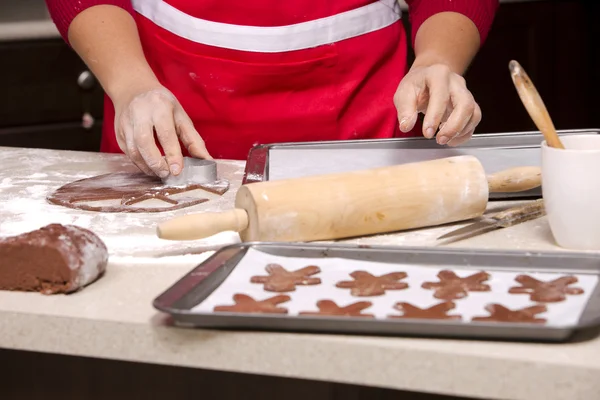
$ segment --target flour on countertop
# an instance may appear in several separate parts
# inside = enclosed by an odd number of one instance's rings
[[[34,230],[52,223],[81,226],[96,233],[107,245],[111,261],[130,265],[157,264],[172,265],[174,260],[191,266],[202,261],[219,247],[240,242],[239,234],[232,232],[223,232],[206,239],[193,241],[168,241],[157,238],[155,231],[158,223],[176,216],[208,211],[215,212],[233,208],[236,193],[244,175],[244,161],[218,161],[218,177],[230,181],[230,188],[222,197],[185,209],[156,213],[131,214],[127,213],[106,213],[82,211],[51,204],[46,201],[47,196],[62,185],[80,179],[113,172],[138,171],[123,155],[100,153],[85,153],[36,149],[1,148],[3,164],[0,173],[0,237],[11,236]],[[434,246],[439,236],[462,225],[457,224],[432,228],[342,240],[337,242],[361,245]],[[504,235],[508,247],[516,249],[528,246],[516,232],[526,227],[516,226]],[[522,224],[535,226],[535,234],[543,238],[548,235],[545,221],[540,219]],[[494,247],[494,243],[481,240],[475,247],[483,248]],[[450,247],[459,247],[465,243],[459,243]],[[207,251],[199,254],[199,249]]]
[[[3,167],[0,171],[0,237],[11,236],[38,229],[52,223],[81,226],[96,233],[107,244],[111,261],[123,260],[129,263],[164,263],[168,258],[170,263],[175,257],[186,262],[205,259],[210,253],[184,255],[188,251],[193,252],[197,247],[225,245],[240,242],[237,233],[225,232],[203,240],[177,242],[159,239],[155,234],[157,223],[176,216],[207,211],[219,211],[233,208],[236,190],[242,182],[244,161],[218,161],[219,177],[229,180],[231,188],[224,196],[186,209],[153,214],[149,213],[134,214],[90,212],[66,208],[48,203],[46,197],[62,185],[84,178],[112,172],[137,171],[123,155],[98,153],[94,154],[36,149],[2,148]],[[182,256],[155,258],[151,255],[176,252]],[[141,258],[136,254],[144,254]]]

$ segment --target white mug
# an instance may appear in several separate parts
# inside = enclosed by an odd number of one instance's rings
[[[542,193],[548,221],[552,234],[558,246],[568,249],[577,250],[600,250],[600,134],[585,134],[560,136],[565,149],[550,148],[544,140],[541,145],[542,157]]]

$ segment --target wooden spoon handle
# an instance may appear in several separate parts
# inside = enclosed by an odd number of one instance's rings
[[[157,237],[168,240],[193,240],[205,238],[222,232],[229,231],[240,232],[248,227],[248,216],[245,210],[241,209],[235,209],[224,212],[214,213],[203,213],[180,216],[164,222],[157,227]]]
[[[509,64],[509,68],[512,79],[520,98],[533,121],[544,136],[548,146],[558,148],[565,149],[558,135],[545,105],[533,83],[525,71],[517,61],[513,60]]]
[[[527,166],[525,167],[517,167],[498,172],[487,176],[489,188],[489,192],[501,193],[518,192],[529,190],[541,186],[541,167]]]

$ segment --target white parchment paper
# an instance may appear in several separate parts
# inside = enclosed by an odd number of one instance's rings
[[[359,301],[371,301],[373,305],[363,311],[385,320],[390,315],[402,315],[392,307],[398,302],[406,302],[422,308],[426,308],[444,301],[433,297],[434,291],[421,288],[423,282],[438,282],[437,273],[444,269],[450,269],[461,277],[469,276],[483,269],[430,266],[421,266],[406,264],[394,264],[335,258],[296,258],[271,255],[254,249],[249,249],[247,253],[223,283],[201,303],[192,309],[196,313],[212,313],[215,306],[224,305],[233,305],[233,295],[238,293],[248,295],[257,300],[262,300],[281,294],[285,294],[291,297],[290,301],[280,304],[280,307],[287,308],[289,317],[304,311],[318,311],[316,304],[318,300],[331,300],[341,307]],[[530,300],[528,294],[508,294],[509,287],[520,286],[514,279],[518,274],[525,273],[539,280],[548,281],[558,278],[567,274],[516,272],[509,272],[490,269],[484,269],[492,277],[483,283],[491,287],[491,292],[469,292],[466,298],[454,301],[457,307],[447,314],[452,315],[462,315],[462,322],[468,322],[473,317],[490,315],[484,308],[487,304],[497,303],[514,310],[538,304]],[[567,295],[566,301],[555,303],[546,303],[548,311],[536,316],[547,320],[546,325],[557,326],[571,326],[577,323],[597,283],[597,275],[573,274],[579,281],[571,286],[583,289],[585,293],[578,295]],[[268,292],[263,290],[263,285],[249,282],[251,277],[257,275],[266,276],[265,266],[270,263],[278,263],[290,272],[311,265],[317,265],[322,272],[313,276],[321,278],[321,284],[309,286],[297,286],[295,291],[283,293]],[[409,276],[401,281],[409,284],[408,289],[387,291],[384,296],[362,297],[355,297],[350,294],[350,289],[335,288],[336,283],[343,280],[353,280],[348,274],[358,270],[362,270],[378,275],[394,272],[405,272]]]

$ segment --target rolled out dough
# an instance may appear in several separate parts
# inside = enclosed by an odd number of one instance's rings
[[[121,172],[119,173],[111,173],[83,179],[64,185],[46,198],[50,203],[66,207],[88,211],[128,213],[155,212],[171,211],[192,206],[209,201],[212,198],[222,196],[229,188],[229,182],[225,180],[219,180],[213,183],[205,184],[193,184],[181,187],[166,186],[158,177],[152,177],[142,173]]]

